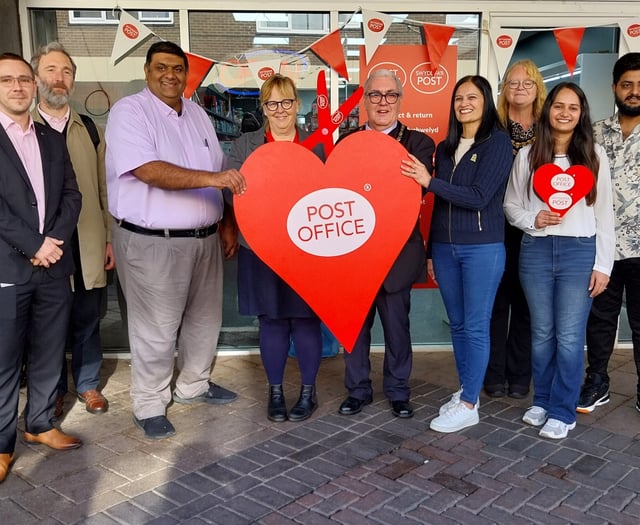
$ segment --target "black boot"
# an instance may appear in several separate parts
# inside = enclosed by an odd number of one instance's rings
[[[302,421],[307,419],[310,417],[317,407],[317,401],[315,385],[302,385],[299,398],[296,404],[292,408],[289,414],[289,420],[296,422]]]
[[[269,390],[268,419],[275,422],[283,422],[287,420],[287,412],[282,384],[276,385],[269,385]]]

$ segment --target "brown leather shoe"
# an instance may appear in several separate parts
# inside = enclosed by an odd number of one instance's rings
[[[0,483],[3,482],[7,475],[9,469],[14,459],[14,454],[2,453],[0,456]]]
[[[37,434],[32,434],[28,432],[25,432],[25,439],[28,443],[37,444],[44,444],[55,450],[65,450],[74,449],[80,447],[82,444],[81,440],[75,437],[66,434],[56,428],[52,428],[51,430]]]
[[[56,419],[60,418],[63,414],[64,404],[64,394],[58,394],[55,401],[54,410],[54,418]]]
[[[78,393],[78,397],[81,401],[85,403],[86,409],[89,412],[93,414],[98,414],[106,412],[108,408],[108,401],[98,390],[92,389],[82,393]]]

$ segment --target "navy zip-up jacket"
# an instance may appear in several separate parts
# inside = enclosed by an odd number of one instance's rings
[[[427,191],[434,193],[435,199],[430,232],[430,243],[434,242],[468,244],[484,244],[504,241],[504,225],[503,198],[513,159],[513,148],[508,133],[495,129],[487,139],[473,145],[455,167],[453,158],[444,152],[444,142],[438,145],[435,158],[435,177],[431,180]]]

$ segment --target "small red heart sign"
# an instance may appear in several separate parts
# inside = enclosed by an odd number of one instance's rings
[[[348,351],[352,349],[377,292],[417,221],[421,200],[420,186],[400,173],[401,160],[407,158],[407,151],[395,140],[377,131],[363,131],[352,134],[340,142],[324,165],[308,148],[289,142],[271,142],[260,147],[248,157],[241,169],[247,183],[247,192],[234,198],[234,207],[239,227],[253,251],[298,293],[313,309]]]
[[[594,183],[593,173],[584,165],[574,165],[565,170],[553,163],[548,163],[541,166],[533,173],[533,187],[538,196],[547,203],[551,211],[556,212],[563,216],[581,199],[589,193]]]

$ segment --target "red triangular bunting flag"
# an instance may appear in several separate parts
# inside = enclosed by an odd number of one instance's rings
[[[344,52],[340,36],[339,30],[335,30],[327,36],[323,37],[311,45],[310,48],[316,55],[346,80],[349,81],[348,73],[344,56]]]
[[[577,57],[581,42],[585,29],[586,28],[566,28],[562,29],[554,29],[553,32],[570,74],[573,75],[576,65]]]
[[[431,64],[430,66],[431,72],[435,72],[439,65],[442,56],[448,45],[449,40],[455,31],[455,27],[446,26],[434,24],[423,24],[423,28],[426,41],[428,59]]]
[[[214,63],[215,62],[205,57],[187,52],[185,52],[188,60],[188,67],[189,65],[187,81],[184,93],[184,98],[190,98],[199,86],[210,70]]]

